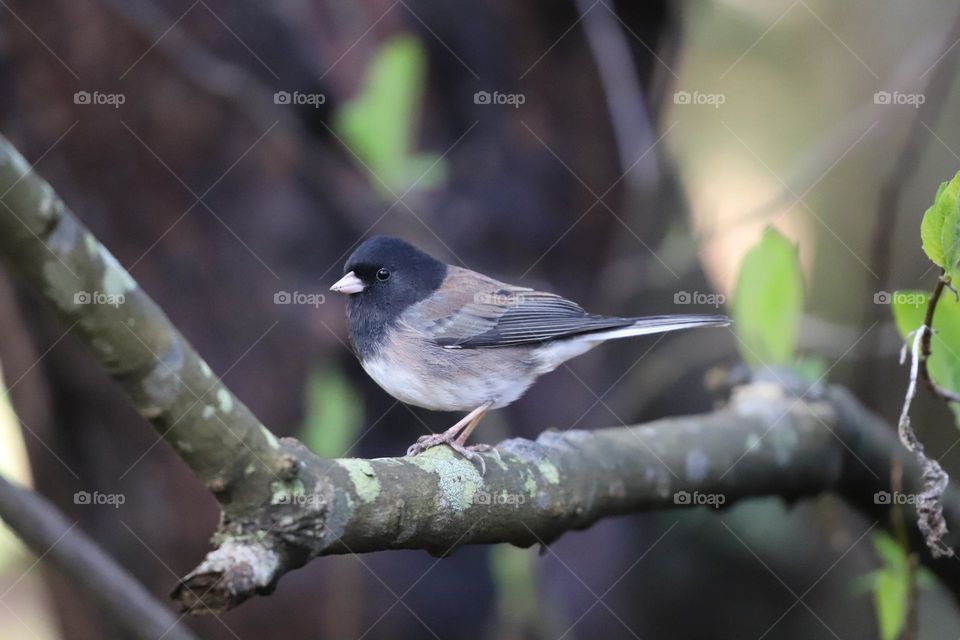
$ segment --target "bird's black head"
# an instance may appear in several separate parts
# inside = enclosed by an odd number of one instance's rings
[[[349,294],[347,311],[350,334],[359,355],[381,344],[386,329],[392,326],[407,308],[424,299],[439,288],[447,273],[448,266],[402,240],[385,236],[375,236],[363,242],[345,262],[344,277],[333,286],[332,290]]]

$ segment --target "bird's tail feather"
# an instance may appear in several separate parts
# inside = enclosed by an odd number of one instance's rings
[[[667,332],[701,327],[716,326],[728,326],[732,321],[725,315],[663,315],[637,318],[633,324],[626,326],[582,335],[581,339],[585,341],[599,341]]]

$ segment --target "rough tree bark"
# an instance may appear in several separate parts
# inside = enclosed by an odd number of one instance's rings
[[[756,383],[737,389],[727,407],[707,415],[667,419],[630,428],[543,433],[535,442],[515,438],[497,445],[498,456],[486,453],[487,475],[442,447],[413,458],[322,460],[293,439],[278,440],[219,380],[139,286],[5,139],[0,140],[0,251],[20,281],[47,297],[69,323],[75,321],[93,352],[142,413],[220,501],[223,511],[213,550],[174,590],[173,597],[183,608],[196,613],[225,610],[258,593],[269,593],[284,574],[320,555],[406,548],[445,554],[463,544],[508,542],[520,545],[548,544],[566,531],[586,527],[603,517],[645,510],[734,502],[745,497],[776,495],[789,500],[834,490],[870,517],[887,521],[891,508],[874,494],[889,491],[893,465],[903,467],[904,493],[916,492],[920,473],[891,430],[859,406],[846,392],[835,388],[816,389],[798,398],[777,384]],[[960,564],[932,558],[915,530],[910,543],[955,594],[960,594]],[[945,495],[946,518],[960,517],[960,496],[953,489]]]

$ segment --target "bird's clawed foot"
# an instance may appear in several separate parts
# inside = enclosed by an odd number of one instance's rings
[[[406,455],[411,456],[418,455],[434,447],[446,444],[466,459],[477,464],[480,468],[481,475],[485,475],[486,469],[485,461],[479,452],[494,452],[499,460],[499,454],[491,445],[481,444],[466,446],[465,442],[489,407],[490,402],[475,409],[452,427],[441,433],[422,436],[412,445],[408,449]]]
[[[444,433],[425,436],[421,436],[418,441],[409,447],[407,451],[407,456],[414,456],[424,452],[431,448],[445,444],[450,446],[454,450],[468,460],[477,464],[480,469],[481,475],[485,475],[486,468],[484,458],[477,452],[495,450],[489,445],[478,445],[466,446],[460,443],[456,437],[456,433],[452,438],[445,438],[446,432]]]

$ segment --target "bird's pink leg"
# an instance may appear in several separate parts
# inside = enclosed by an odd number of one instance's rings
[[[463,446],[467,440],[484,416],[492,403],[488,402],[468,414],[468,419],[471,415],[473,417],[462,430],[456,439],[456,443]]]
[[[481,472],[485,474],[485,464],[482,457],[464,445],[465,442],[490,407],[493,402],[487,402],[470,412],[450,428],[439,434],[421,436],[418,441],[409,447],[407,451],[407,456],[415,456],[429,449],[445,443],[469,460],[480,462]],[[477,448],[483,447],[483,450],[489,450],[489,446],[480,444]]]

